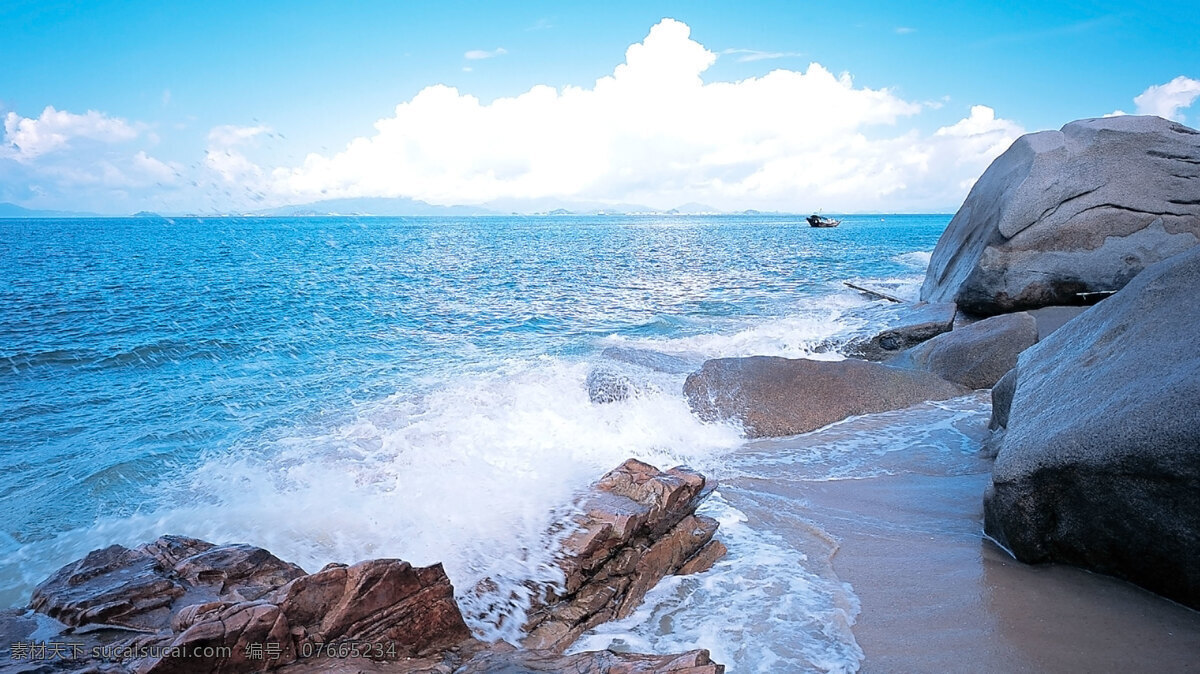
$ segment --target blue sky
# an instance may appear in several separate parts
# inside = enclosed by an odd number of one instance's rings
[[[1058,127],[1075,118],[1161,109],[1194,124],[1200,112],[1191,108],[1200,67],[1200,14],[1191,3],[1074,2],[1070,3],[629,3],[161,2],[10,2],[0,9],[0,115],[6,115],[5,145],[0,148],[0,200],[35,207],[121,212],[140,209],[231,210],[335,196],[402,196],[457,203],[554,197],[671,205],[672,199],[694,199],[720,207],[787,207],[904,210],[949,208],[995,153],[996,141],[1021,131]],[[637,175],[639,181],[662,185],[630,189],[629,167],[613,160],[611,176],[592,171],[576,180],[538,187],[536,166],[552,162],[556,173],[575,169],[538,151],[478,149],[488,137],[476,136],[472,149],[425,143],[419,153],[435,165],[420,165],[409,136],[380,137],[376,125],[431,85],[445,84],[485,106],[543,85],[591,90],[666,16],[689,29],[662,35],[656,58],[665,63],[697,43],[714,57],[675,72],[683,80],[697,74],[705,84],[744,81],[780,69],[809,74],[812,63],[836,77],[849,73],[851,92],[886,92],[887,101],[872,100],[853,124],[803,117],[815,136],[843,138],[843,143],[823,147],[780,128],[787,120],[757,120],[754,135],[782,134],[794,157],[825,150],[851,157],[859,137],[882,146],[841,168],[842,188],[831,189],[723,126],[713,136],[730,140],[695,151],[698,136],[681,135],[661,149],[678,160],[722,166],[721,171]],[[934,144],[940,130],[973,119],[973,106],[986,106],[1001,123],[968,125],[996,137],[956,149]],[[829,91],[814,80],[775,83],[774,94],[756,93],[763,105],[798,105],[797,95]],[[600,132],[612,145],[594,148],[593,164],[630,143],[628,125]],[[399,187],[363,183],[357,172],[364,166],[396,175]],[[507,117],[498,109],[470,120],[504,137]],[[547,107],[544,113],[595,136],[564,104]],[[706,125],[736,125],[737,103],[705,121]],[[439,124],[436,113],[399,117],[395,125]],[[751,95],[746,88],[697,96],[696,103]],[[356,139],[375,143],[375,152],[340,155]],[[905,167],[884,166],[886,148],[910,157]],[[420,138],[453,136],[453,129],[408,130]],[[949,192],[919,187],[922,180],[954,182]],[[1133,98],[1174,81],[1173,86],[1136,105]],[[49,105],[60,115],[52,124],[36,125]],[[331,161],[317,169],[304,166],[312,153]],[[517,106],[537,118],[543,109],[528,101]],[[512,134],[537,146],[536,129]],[[416,178],[427,173],[442,176],[426,185]],[[503,175],[529,173],[518,185]],[[47,132],[66,137],[47,146]]]

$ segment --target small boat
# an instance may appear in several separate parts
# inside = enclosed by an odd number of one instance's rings
[[[842,221],[813,214],[807,217],[806,220],[812,227],[823,228],[837,227]]]

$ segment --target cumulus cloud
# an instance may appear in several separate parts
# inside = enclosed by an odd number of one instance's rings
[[[262,169],[243,154],[242,148],[253,143],[257,137],[272,131],[270,127],[263,125],[247,126],[223,125],[212,128],[207,137],[208,145],[205,155],[205,165],[230,183],[240,183],[252,189],[258,187],[263,175]]]
[[[142,145],[153,145],[158,138],[143,126],[93,110],[80,114],[47,106],[38,117],[24,117],[14,111],[5,114],[3,143],[0,147],[0,200],[23,201],[34,205],[42,201],[52,204],[64,195],[70,195],[69,208],[92,207],[128,196],[130,190],[157,189],[178,184],[180,167],[151,156]]]
[[[802,56],[800,52],[771,52],[749,49],[726,49],[721,52],[722,55],[732,55],[736,56],[736,61],[741,62],[750,62]]]
[[[1181,110],[1189,108],[1200,95],[1200,81],[1181,75],[1164,84],[1150,86],[1141,94],[1134,98],[1137,114],[1154,115],[1181,122],[1186,120]]]
[[[12,111],[6,114],[4,124],[5,134],[4,155],[21,162],[28,162],[40,156],[68,148],[77,140],[85,139],[107,143],[118,143],[131,140],[138,136],[138,130],[122,119],[114,118],[95,111],[78,114],[57,110],[52,106],[47,106],[38,118],[25,118]]]
[[[276,194],[303,197],[407,196],[443,204],[554,197],[633,202],[662,207],[698,200],[723,208],[917,209],[957,205],[972,181],[1023,129],[979,105],[964,120],[930,134],[897,130],[898,123],[922,113],[924,105],[905,100],[891,90],[856,86],[849,74],[836,75],[816,62],[802,71],[781,69],[737,82],[704,82],[702,76],[718,56],[693,40],[687,25],[667,18],[652,28],[643,42],[629,46],[624,62],[589,88],[536,86],[521,95],[487,102],[444,85],[430,86],[396,108],[393,116],[377,121],[374,135],[354,139],[339,154],[310,154],[300,166],[273,170],[270,187]]]
[[[464,53],[464,58],[471,60],[479,60],[488,59],[507,54],[507,50],[501,47],[500,47],[490,51],[484,50],[471,50]]]

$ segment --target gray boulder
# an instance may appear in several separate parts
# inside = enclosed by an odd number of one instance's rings
[[[894,363],[932,372],[944,379],[974,389],[990,388],[1016,365],[1019,354],[1037,342],[1038,333],[1035,319],[1027,313],[1022,312],[992,317],[937,336],[907,351]]]
[[[852,416],[904,408],[928,400],[941,400],[964,394],[968,390],[928,372],[899,369],[876,363],[852,359],[834,362],[762,356],[709,360],[685,381],[684,392],[694,412],[706,421],[735,420],[741,422],[748,437],[780,436],[804,433]]]
[[[1020,356],[1010,407],[994,420],[1005,427],[985,500],[985,531],[1025,562],[1062,561],[1126,579],[1192,607],[1200,609],[1200,355],[1195,348],[1200,307],[1193,294],[1200,285],[1200,247],[1148,268],[1117,294],[1090,309]]]
[[[688,358],[647,349],[620,346],[606,347],[600,354],[604,357],[617,361],[635,365],[656,371],[672,374],[686,374],[695,370],[703,360],[702,356]]]
[[[1023,135],[983,173],[943,234],[934,251],[921,292],[921,299],[932,302],[955,301],[961,310],[984,316],[1052,305],[1083,305],[1102,296],[1080,297],[1078,293],[1104,293],[1118,290],[1145,267],[1200,243],[1200,132],[1157,117],[1126,116],[1075,121],[1058,130]]]
[[[1017,368],[1013,367],[993,387],[991,391],[992,412],[989,422],[989,429],[994,431],[1003,429],[1007,426],[1013,398],[1015,394],[1018,375]]]
[[[1038,341],[1044,339],[1075,317],[1087,310],[1087,306],[1049,306],[1031,310],[1027,312],[1034,317],[1037,325]]]
[[[846,355],[877,361],[887,360],[905,350],[952,329],[956,313],[956,305],[952,303],[919,304],[903,306],[892,320],[888,321],[887,327],[872,337],[850,340],[845,349]]]

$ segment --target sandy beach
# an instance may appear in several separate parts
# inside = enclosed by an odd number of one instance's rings
[[[982,495],[990,462],[972,455],[969,447],[960,453],[931,452],[916,441],[912,447],[890,453],[883,463],[890,475],[860,479],[829,480],[812,474],[809,466],[772,460],[773,480],[749,475],[726,482],[721,489],[730,503],[804,550],[825,549],[832,574],[851,585],[862,606],[852,631],[865,654],[862,672],[1065,672],[1196,671],[1200,666],[1200,614],[1122,581],[1061,565],[1029,566],[1016,561],[982,534]],[[825,435],[833,438],[854,430],[885,431],[888,423],[908,424],[896,413],[854,420],[796,438],[750,444],[748,457],[809,451]],[[978,415],[957,423],[966,438],[981,438],[986,417]],[[926,421],[941,412],[923,405],[919,420]]]

